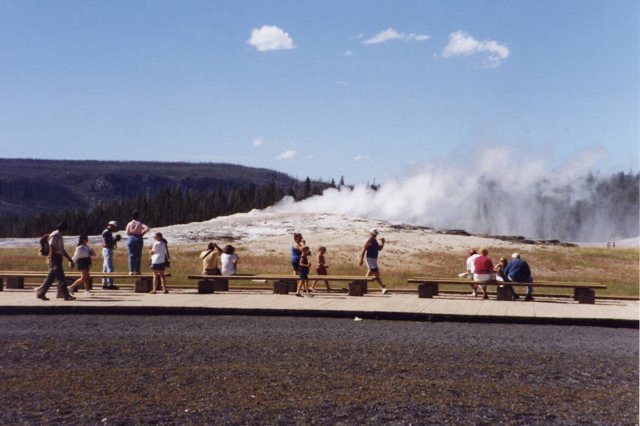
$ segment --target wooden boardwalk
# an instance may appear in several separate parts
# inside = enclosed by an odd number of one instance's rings
[[[223,314],[336,317],[351,318],[400,320],[556,324],[589,325],[638,328],[640,314],[638,301],[616,300],[599,300],[593,305],[579,304],[569,299],[538,298],[535,302],[486,300],[465,296],[449,294],[428,299],[419,299],[416,294],[395,294],[391,291],[386,295],[374,292],[362,297],[351,297],[342,293],[318,293],[313,297],[300,298],[293,295],[274,295],[267,291],[234,290],[206,295],[197,294],[195,289],[177,289],[168,294],[157,295],[134,293],[129,289],[113,291],[94,290],[92,295],[85,295],[82,290],[76,294],[78,300],[66,302],[55,298],[56,293],[54,285],[47,295],[51,300],[45,302],[36,298],[33,289],[5,290],[0,293],[0,315],[15,314],[55,314],[59,313],[98,314]]]

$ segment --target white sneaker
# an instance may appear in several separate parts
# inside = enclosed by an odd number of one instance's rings
[[[84,294],[88,296],[92,295],[92,292],[89,290],[85,290]]]
[[[388,290],[386,288],[382,288],[381,292],[382,292],[383,295],[387,293]]]
[[[476,291],[472,291],[471,296],[473,297],[477,297],[477,293]]]
[[[69,295],[73,295],[75,291],[75,288],[74,288],[70,286],[69,288],[68,286],[68,291]]]

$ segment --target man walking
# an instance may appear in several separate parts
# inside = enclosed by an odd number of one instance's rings
[[[361,253],[359,264],[362,266],[366,258],[367,269],[366,277],[375,276],[375,279],[381,290],[382,294],[386,294],[387,290],[381,279],[378,263],[378,258],[379,252],[383,250],[385,243],[385,239],[380,237],[380,244],[377,240],[378,233],[377,229],[371,229],[369,232],[369,237],[363,246]]]
[[[114,239],[113,232],[118,230],[118,225],[116,221],[110,221],[102,234],[102,239],[103,247],[102,251],[103,261],[103,273],[110,273],[114,272],[113,259],[113,252],[119,238],[118,234]],[[118,288],[113,282],[113,278],[103,278],[103,289],[110,290],[117,290]]]
[[[49,247],[48,258],[49,272],[42,285],[36,289],[36,294],[38,298],[44,301],[50,300],[45,295],[55,279],[58,283],[58,288],[65,301],[75,300],[75,298],[69,294],[62,263],[63,261],[63,256],[69,260],[71,269],[75,265],[72,259],[65,249],[62,233],[68,229],[67,224],[63,222],[56,225],[56,230],[49,235],[48,243]]]

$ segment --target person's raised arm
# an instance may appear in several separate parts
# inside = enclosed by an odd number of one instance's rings
[[[380,251],[383,250],[384,247],[386,242],[385,238],[380,238],[381,245],[380,243],[379,248]]]
[[[148,233],[150,229],[151,228],[144,224],[142,224],[143,231],[141,235],[143,235],[143,236],[147,233]]]

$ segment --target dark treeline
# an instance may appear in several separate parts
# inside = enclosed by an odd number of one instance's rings
[[[263,188],[273,182],[279,187],[287,188],[300,183],[297,179],[276,171],[228,164],[198,163],[75,161],[0,159],[0,217],[15,216],[30,216],[43,212],[63,212],[70,209],[87,211],[102,204],[118,203],[123,200],[143,196],[153,196],[164,190],[179,188],[182,192],[194,191],[208,193],[221,186],[228,189],[254,184]]]
[[[0,222],[0,237],[35,237],[52,230],[56,223],[63,221],[68,222],[70,234],[100,234],[110,220],[116,220],[123,228],[130,219],[130,212],[136,209],[140,210],[144,222],[152,227],[158,227],[207,220],[220,216],[249,211],[253,209],[261,209],[272,205],[287,195],[299,200],[319,193],[329,185],[312,183],[308,177],[305,181],[292,183],[288,188],[280,186],[273,181],[265,185],[247,184],[234,186],[222,185],[208,191],[186,190],[179,188],[164,189],[156,193],[126,198],[117,202],[103,203],[89,210],[76,209],[59,212],[43,212],[27,216],[4,216]]]

